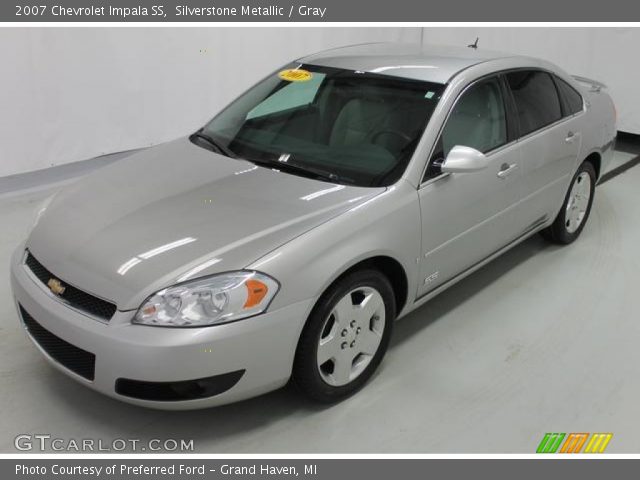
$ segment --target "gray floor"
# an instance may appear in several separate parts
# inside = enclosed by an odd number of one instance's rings
[[[56,437],[104,439],[123,438],[193,438],[196,451],[209,453],[278,452],[347,453],[359,452],[532,453],[545,432],[614,432],[608,453],[640,453],[640,409],[640,324],[638,316],[638,287],[640,283],[640,203],[639,199],[640,167],[635,167],[599,186],[592,216],[579,241],[567,248],[548,245],[536,235],[398,323],[390,350],[377,375],[361,393],[340,404],[324,408],[309,404],[288,388],[231,406],[192,412],[161,412],[142,409],[108,399],[83,387],[49,367],[21,332],[10,296],[6,267],[0,277],[0,404],[2,412],[0,452],[15,452],[12,439],[19,433],[48,433]],[[0,195],[0,265],[8,265],[10,252],[27,231],[37,204],[52,191],[41,189],[36,193]],[[616,166],[635,155],[619,153]]]

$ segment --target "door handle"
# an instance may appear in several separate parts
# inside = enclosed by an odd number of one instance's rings
[[[573,131],[569,131],[566,136],[565,141],[567,143],[572,143],[576,140],[579,135],[579,133],[574,133]]]
[[[511,164],[503,163],[500,168],[500,169],[497,174],[499,178],[503,179],[507,178],[510,174],[518,168],[518,164]]]

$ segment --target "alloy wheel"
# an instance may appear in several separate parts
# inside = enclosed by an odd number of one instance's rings
[[[573,184],[566,207],[565,218],[565,226],[568,233],[574,233],[581,225],[588,209],[591,193],[591,178],[589,174],[583,171],[576,178]]]
[[[326,318],[318,340],[317,355],[317,366],[322,379],[331,386],[342,386],[348,384],[358,377],[367,367],[375,355],[381,343],[385,327],[385,305],[381,294],[375,289],[371,287],[358,287],[347,294],[338,301]]]

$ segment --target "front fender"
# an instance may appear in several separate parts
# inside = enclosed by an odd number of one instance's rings
[[[282,285],[270,308],[274,309],[303,300],[318,299],[327,288],[346,271],[358,263],[372,257],[383,256],[391,257],[401,264],[407,275],[408,296],[404,311],[413,302],[417,286],[417,261],[421,246],[421,222],[417,191],[409,184],[401,181],[381,194],[361,204],[333,219],[296,238],[252,263],[247,268],[261,271],[275,277]]]

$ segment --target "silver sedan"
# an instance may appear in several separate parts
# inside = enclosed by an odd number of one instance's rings
[[[121,400],[155,408],[179,409],[200,408],[244,399],[281,387],[291,380],[303,392],[319,402],[339,401],[361,388],[380,364],[390,339],[394,322],[537,231],[555,243],[569,244],[579,236],[589,216],[595,186],[612,153],[616,133],[614,105],[600,83],[572,77],[545,61],[475,49],[376,44],[332,50],[302,58],[268,75],[192,135],[145,150],[102,169],[58,193],[41,207],[30,235],[12,259],[11,282],[20,319],[37,348],[56,367],[86,386]]]

